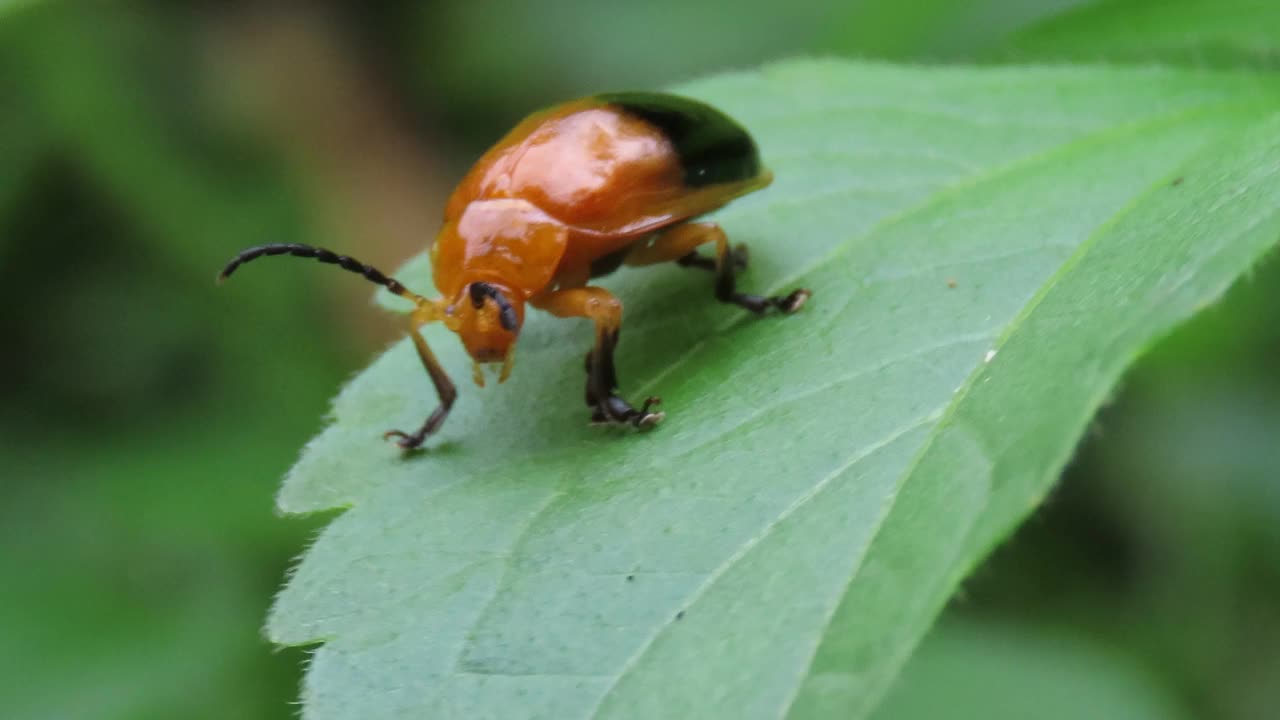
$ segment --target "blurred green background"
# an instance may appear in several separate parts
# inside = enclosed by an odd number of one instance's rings
[[[0,716],[7,718],[290,718],[306,651],[271,649],[257,630],[289,564],[325,520],[274,517],[271,496],[301,445],[321,427],[329,396],[394,336],[395,320],[370,307],[368,286],[302,265],[247,275],[218,290],[211,280],[223,262],[242,246],[273,241],[315,242],[390,269],[426,245],[451,185],[484,147],[528,110],[599,89],[659,87],[700,75],[800,54],[838,54],[919,62],[990,61],[1036,53],[1010,37],[1085,0],[886,1],[693,3],[677,0],[345,4],[0,2],[0,478]],[[1106,408],[1050,502],[967,583],[881,713],[887,717],[1026,716],[1027,709],[1085,703],[1108,717],[1274,718],[1280,703],[1280,383],[1280,265],[1273,261],[1144,358]]]

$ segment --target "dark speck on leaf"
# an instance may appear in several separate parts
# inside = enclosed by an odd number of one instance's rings
[[[677,621],[683,618],[685,614],[683,610],[677,612],[676,617],[675,615]]]
[[[1184,181],[1185,177],[1177,177],[1172,181],[1171,185],[1175,187],[1181,185]]]
[[[955,289],[958,283],[955,279],[951,279],[949,278],[946,282],[948,288]]]
[[[635,578],[635,576],[633,575],[627,575],[626,578],[627,581],[633,581]]]

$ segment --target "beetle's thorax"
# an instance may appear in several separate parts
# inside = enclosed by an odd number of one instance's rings
[[[567,245],[568,231],[562,224],[526,200],[511,198],[476,200],[463,207],[457,218],[448,218],[432,249],[434,281],[439,291],[451,298],[473,282],[498,283],[510,289],[523,300],[544,288],[551,280]]]

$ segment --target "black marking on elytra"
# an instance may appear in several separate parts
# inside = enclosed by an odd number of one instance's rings
[[[752,179],[762,172],[757,146],[747,131],[731,118],[713,107],[691,99],[670,94],[646,92],[623,92],[599,95],[599,99],[651,124],[666,136],[674,146],[684,168],[684,184],[689,187],[700,187]]]

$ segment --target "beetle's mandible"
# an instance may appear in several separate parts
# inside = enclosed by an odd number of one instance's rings
[[[408,330],[441,403],[415,432],[391,431],[385,434],[406,449],[417,448],[443,424],[458,392],[419,331],[419,325],[440,321],[458,335],[475,364],[475,382],[483,385],[480,364],[502,363],[500,381],[511,372],[514,349],[528,305],[562,318],[583,317],[595,322],[595,342],[587,356],[586,398],[593,422],[649,427],[663,419],[651,397],[636,408],[619,395],[614,359],[622,321],[622,303],[607,290],[587,283],[624,265],[639,266],[668,262],[713,272],[715,298],[757,312],[795,313],[811,294],[803,288],[773,298],[739,292],[735,277],[747,264],[746,246],[731,247],[720,226],[696,218],[769,184],[773,175],[761,164],[755,142],[737,122],[706,104],[679,96],[655,93],[613,93],[593,96],[550,108],[526,118],[475,164],[446,203],[444,225],[431,248],[434,284],[442,296],[432,300],[407,290],[400,282],[350,257],[302,244],[274,244],[247,249],[230,261],[218,277],[223,281],[242,264],[263,256],[287,254],[339,265],[415,303]],[[696,252],[704,243],[713,246],[712,257]]]

